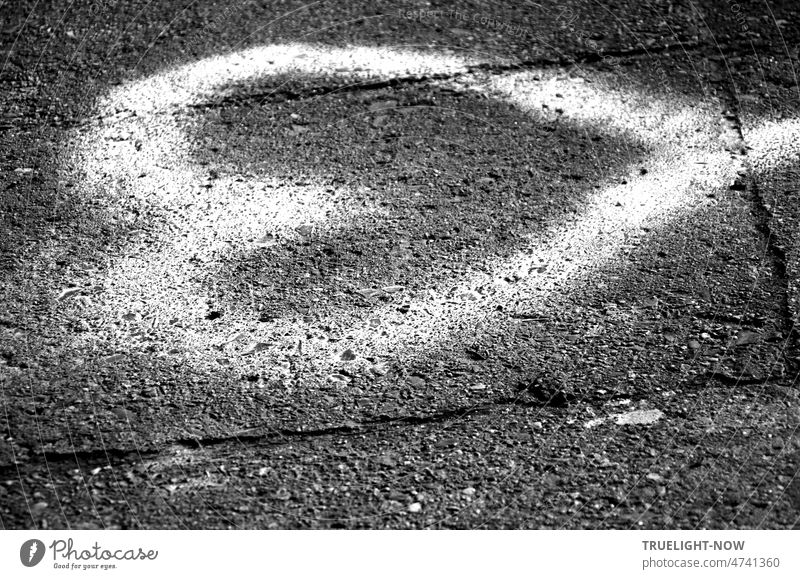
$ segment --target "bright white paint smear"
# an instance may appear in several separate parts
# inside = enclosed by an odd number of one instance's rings
[[[175,325],[172,343],[196,364],[210,364],[228,344],[239,339],[265,345],[248,357],[230,356],[232,365],[280,365],[287,349],[305,338],[306,329],[289,320],[277,320],[266,329],[255,330],[253,325],[234,321],[218,331],[192,321],[202,318],[207,297],[191,278],[196,272],[185,265],[191,258],[201,263],[219,250],[256,241],[269,231],[289,241],[297,225],[333,230],[347,227],[365,211],[381,211],[375,207],[350,208],[336,198],[347,199],[348,191],[326,192],[320,182],[301,186],[283,184],[268,192],[269,176],[220,177],[209,190],[201,187],[209,175],[192,161],[191,146],[172,113],[176,109],[224,95],[226,87],[251,83],[282,73],[338,76],[352,81],[415,74],[463,72],[471,62],[460,58],[406,50],[367,47],[335,48],[295,44],[260,47],[204,60],[117,87],[100,100],[101,119],[90,131],[78,134],[73,157],[86,173],[85,194],[104,187],[120,195],[132,195],[175,210],[167,253],[134,243],[107,269],[102,315],[117,320],[128,295],[139,296],[132,308],[183,321]],[[483,78],[465,76],[467,87],[510,102],[534,116],[542,115],[542,104],[558,104],[566,122],[600,132],[637,139],[652,149],[645,176],[632,166],[626,184],[608,183],[587,201],[576,220],[552,223],[512,257],[487,263],[484,271],[459,280],[457,292],[432,286],[426,297],[412,302],[410,314],[399,314],[393,305],[366,310],[357,324],[345,332],[347,344],[305,340],[302,353],[323,373],[337,365],[343,346],[379,359],[413,356],[448,344],[453,337],[449,327],[488,318],[495,306],[523,298],[533,305],[555,292],[580,283],[596,268],[610,263],[647,228],[668,227],[671,220],[704,204],[707,191],[729,185],[740,167],[715,137],[713,112],[697,103],[663,102],[650,95],[625,93],[538,70]],[[511,285],[503,280],[512,273],[521,280]],[[550,265],[544,273],[532,273],[542,262]],[[369,318],[381,318],[380,328],[370,327]],[[124,335],[119,337],[121,350],[126,347]]]

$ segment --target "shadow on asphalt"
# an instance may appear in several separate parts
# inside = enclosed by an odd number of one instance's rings
[[[245,174],[254,182],[279,183],[268,201],[280,206],[282,186],[307,183],[309,188],[323,189],[344,206],[345,222],[311,227],[300,221],[295,227],[303,232],[266,248],[235,248],[214,257],[222,265],[209,271],[203,282],[222,311],[250,306],[253,320],[305,314],[319,300],[347,309],[365,305],[356,293],[343,297],[337,290],[350,287],[370,288],[400,284],[416,292],[457,285],[466,268],[506,259],[551,225],[580,213],[586,197],[643,164],[649,153],[646,145],[611,134],[599,134],[564,119],[542,119],[479,94],[426,85],[419,87],[333,94],[304,101],[284,103],[263,102],[227,107],[223,114],[215,109],[192,120],[187,136],[198,162],[221,177]],[[374,209],[363,214],[364,205]]]

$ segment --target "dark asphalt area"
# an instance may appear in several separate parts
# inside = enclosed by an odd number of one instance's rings
[[[789,1],[530,2],[136,1],[0,1],[0,528],[370,528],[788,529],[800,527],[800,354],[795,326],[800,314],[800,91],[797,79],[800,7]]]

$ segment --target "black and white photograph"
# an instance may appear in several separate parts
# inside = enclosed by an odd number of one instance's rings
[[[21,574],[36,558],[49,562],[73,543],[40,540],[37,532],[135,530],[464,530],[772,531],[800,529],[800,344],[796,326],[800,312],[800,4],[789,0],[551,0],[502,2],[483,0],[0,0],[0,529],[25,532],[1,566]]]

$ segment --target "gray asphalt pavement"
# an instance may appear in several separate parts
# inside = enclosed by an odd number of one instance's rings
[[[796,528],[800,519],[799,358],[795,325],[800,313],[800,251],[798,247],[798,9],[789,2],[702,2],[417,3],[283,2],[20,2],[0,4],[0,269],[0,525],[14,528]]]

